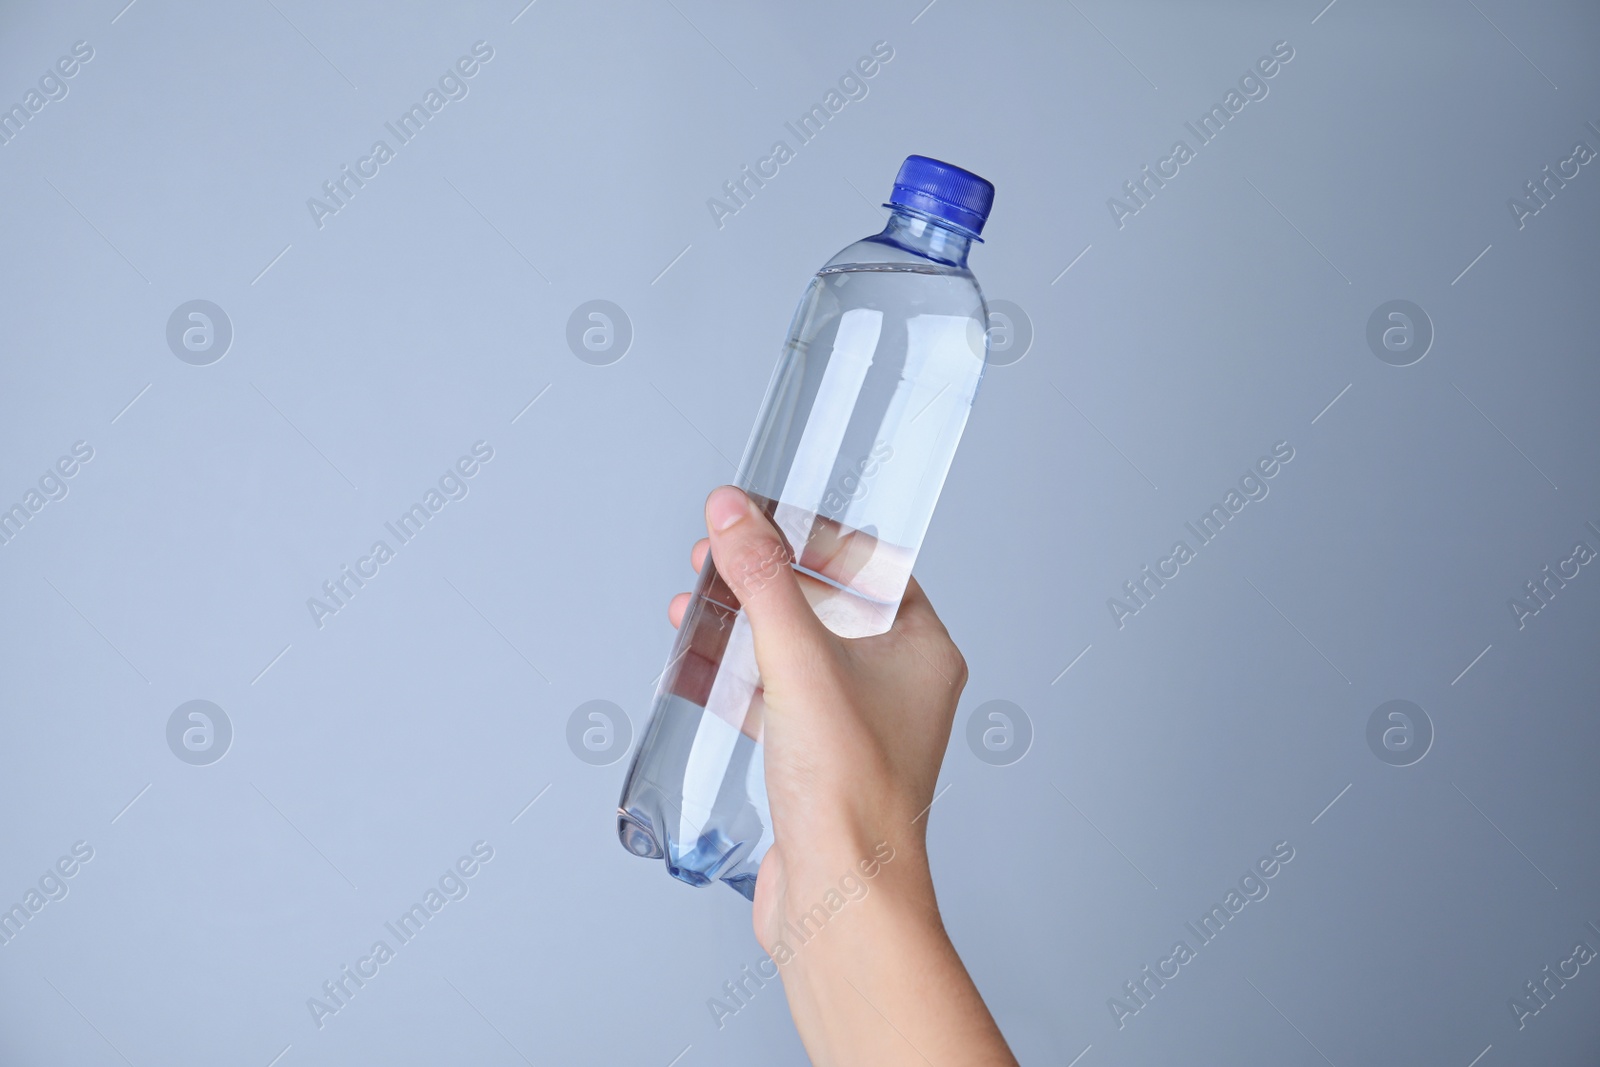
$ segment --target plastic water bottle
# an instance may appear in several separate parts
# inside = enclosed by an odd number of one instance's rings
[[[987,352],[987,308],[966,259],[993,205],[993,184],[969,172],[923,156],[910,156],[895,179],[885,230],[848,246],[816,273],[800,304],[735,479],[784,535],[798,579],[818,617],[840,637],[881,634],[891,626],[979,386]],[[761,742],[762,690],[748,620],[708,555],[657,690],[651,718],[632,761],[619,805],[618,832],[624,847],[643,858],[663,858],[672,876],[697,887],[721,880],[752,900],[759,866],[772,841]]]

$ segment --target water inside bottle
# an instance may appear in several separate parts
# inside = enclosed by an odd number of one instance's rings
[[[849,262],[819,271],[802,300],[737,480],[782,533],[788,550],[781,558],[759,561],[733,584],[739,587],[789,565],[821,621],[841,637],[858,638],[884,633],[892,624],[981,378],[985,346],[983,301],[969,271],[920,259],[909,262]],[[623,845],[636,855],[664,859],[671,875],[694,886],[720,880],[752,898],[761,859],[772,842],[761,741],[765,707],[750,627],[731,588],[708,559],[690,601],[625,786],[618,827]]]

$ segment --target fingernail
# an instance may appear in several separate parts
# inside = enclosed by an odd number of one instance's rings
[[[707,504],[707,515],[712,529],[717,532],[724,532],[746,517],[748,513],[748,506],[744,494],[732,486],[721,486],[710,495]]]

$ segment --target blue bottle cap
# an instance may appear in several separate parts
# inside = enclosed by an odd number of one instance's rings
[[[992,207],[994,192],[993,184],[975,174],[950,164],[921,155],[911,155],[906,158],[897,175],[889,204],[907,207],[923,212],[976,237],[981,233]]]

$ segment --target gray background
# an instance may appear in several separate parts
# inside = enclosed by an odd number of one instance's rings
[[[613,700],[641,728],[706,491],[730,475],[808,272],[880,222],[894,168],[911,151],[951,160],[995,181],[998,205],[973,263],[988,295],[1023,307],[1037,335],[1025,359],[990,371],[917,571],[973,667],[930,823],[934,871],[951,934],[1023,1063],[1590,1064],[1600,1044],[1600,975],[1591,964],[1521,1030],[1507,1001],[1600,924],[1596,702],[1600,569],[1588,566],[1520,630],[1507,602],[1598,525],[1595,338],[1600,164],[1590,164],[1520,231],[1506,202],[1581,139],[1600,149],[1600,12],[1579,3],[1007,4],[950,0],[773,7],[662,0],[623,5],[204,3],[7,4],[0,22],[0,100],[14,103],[79,39],[95,56],[0,154],[5,356],[0,365],[0,505],[11,507],[79,439],[95,456],[1,553],[0,903],[12,904],[79,839],[94,856],[0,953],[0,1061],[7,1064],[804,1063],[775,985],[718,1029],[705,1002],[759,954],[745,902],[723,888],[693,892],[618,847],[612,814],[625,763],[591,767],[568,750],[567,717],[586,700]],[[305,1004],[479,839],[496,850],[469,887],[319,1030]],[[1146,608],[1119,630],[1106,604],[1281,439],[1296,457]],[[316,227],[305,204],[480,39],[495,57],[339,214]],[[496,457],[320,631],[305,605],[479,439]],[[1121,1030],[1107,1003],[1280,840],[1296,858]],[[705,204],[882,39],[895,59],[720,230]],[[1281,39],[1296,57],[1120,230],[1106,204]],[[1425,359],[1395,368],[1368,349],[1366,319],[1391,298],[1417,302],[1437,332]],[[1368,716],[1392,698],[1420,704],[1437,735],[1421,763],[1388,766],[1366,744]],[[636,337],[619,363],[592,367],[567,348],[567,316],[591,298],[624,307]],[[193,367],[166,346],[167,317],[193,298],[220,304],[235,330],[225,358]],[[1033,747],[1009,767],[980,762],[963,740],[969,715],[997,698],[1026,710]],[[226,709],[232,749],[209,767],[180,762],[165,741],[168,716],[192,698]]]

